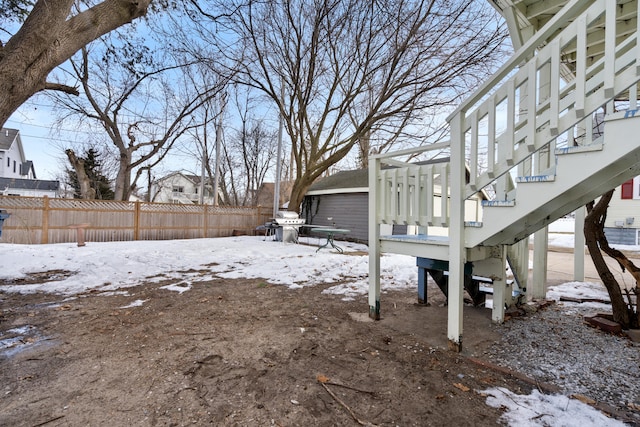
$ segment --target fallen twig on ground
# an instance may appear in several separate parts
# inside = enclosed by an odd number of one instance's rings
[[[351,390],[368,394],[372,395],[372,396],[376,394],[376,392],[367,390],[365,390],[350,386],[338,382],[332,381],[321,381],[322,383],[336,386],[344,388]]]
[[[367,421],[360,420],[350,408],[350,407],[331,391],[327,385],[327,383],[330,383],[328,378],[323,375],[318,375],[317,378],[318,381],[323,387],[340,405],[344,407],[354,420],[359,424],[363,426],[372,427],[376,427],[376,425],[371,423]],[[347,387],[341,384],[333,384],[336,385]]]
[[[60,416],[55,417],[41,423],[35,425],[32,427],[40,427],[50,423],[58,420],[64,418],[64,415],[60,415]]]

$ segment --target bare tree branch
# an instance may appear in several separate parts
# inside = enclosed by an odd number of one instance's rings
[[[295,166],[295,181],[291,197],[291,209],[297,209],[307,188],[325,171],[346,157],[364,139],[377,145],[366,150],[388,149],[390,140],[413,141],[413,145],[424,143],[426,135],[435,135],[440,126],[427,130],[421,121],[424,117],[444,113],[443,108],[453,105],[491,69],[501,57],[502,43],[507,35],[493,9],[482,2],[400,0],[363,2],[358,0],[302,0],[298,2],[266,2],[258,0],[215,1],[220,18],[217,24],[234,37],[235,49],[225,42],[215,56],[226,58],[226,66],[234,81],[265,94],[277,108],[291,142]]]
[[[54,83],[46,82],[43,90],[47,90],[58,91],[77,96],[80,94],[78,88],[62,84],[56,83]]]
[[[46,89],[47,77],[52,70],[67,60],[86,44],[119,27],[145,14],[151,0],[106,0],[95,3],[92,7],[76,13],[72,9],[75,3],[73,0],[38,0],[19,30],[9,39],[0,52],[0,127],[4,124],[11,114],[30,97],[35,93]]]
[[[634,311],[633,304],[629,300],[629,304],[625,303],[621,288],[605,261],[602,252],[606,253],[615,259],[623,269],[628,269],[638,284],[639,273],[638,269],[625,255],[609,246],[604,230],[608,206],[615,190],[611,190],[599,198],[597,202],[591,202],[587,204],[587,212],[584,227],[585,240],[591,257],[598,274],[607,290],[611,301],[614,321],[618,322],[624,329],[640,327],[640,313]]]
[[[111,63],[107,71],[100,72],[97,64],[93,64],[90,52],[84,47],[78,59],[71,62],[73,71],[80,82],[83,92],[81,99],[58,96],[54,98],[59,104],[68,108],[77,117],[94,120],[105,131],[118,153],[118,171],[115,181],[115,200],[128,200],[130,193],[136,188],[136,184],[142,173],[155,166],[162,161],[186,132],[203,124],[194,120],[194,113],[224,89],[219,83],[201,87],[197,84],[175,85],[171,80],[176,76],[175,72],[185,73],[195,64],[190,61],[134,72],[128,67],[118,67],[118,63]],[[155,113],[144,109],[156,109]]]

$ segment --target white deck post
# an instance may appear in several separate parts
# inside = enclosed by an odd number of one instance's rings
[[[530,295],[534,299],[542,299],[546,298],[547,284],[547,261],[548,239],[548,230],[546,226],[544,228],[534,233],[533,269],[532,274],[532,283],[530,287],[531,291]]]
[[[530,288],[531,291],[529,295],[534,299],[541,299],[546,298],[547,284],[547,261],[548,239],[548,227],[543,228],[534,233],[533,269],[532,274],[532,282]],[[551,86],[554,86],[554,80],[560,79],[558,75],[553,75],[554,70],[548,62],[540,69],[539,90],[540,103],[547,101],[552,95]],[[534,154],[535,160],[534,173],[542,173],[551,165],[552,147],[553,144],[550,144]]]
[[[377,212],[378,206],[378,192],[385,190],[379,188],[378,176],[381,162],[380,159],[370,158],[369,163],[369,184],[368,207],[369,217],[368,221],[369,229],[368,233],[369,245],[369,293],[368,297],[369,303],[369,316],[375,320],[380,320],[380,236],[379,217]]]
[[[513,305],[512,294],[512,288],[506,284],[506,246],[501,246],[500,249],[499,258],[494,258],[494,260],[496,267],[493,273],[493,282],[494,293],[493,298],[492,321],[499,324],[504,322],[505,312],[505,307]]]
[[[462,350],[463,316],[464,268],[466,260],[466,253],[464,237],[464,214],[465,140],[462,125],[462,116],[465,112],[460,112],[451,119],[451,164],[450,195],[449,256],[448,305],[448,335],[449,349],[458,352]],[[445,195],[446,189],[442,188]]]
[[[574,240],[574,281],[584,281],[585,273],[584,275],[585,267],[585,245],[584,226],[586,211],[586,207],[581,207],[575,211]]]
[[[505,306],[512,304],[512,288],[507,286],[506,279],[506,264],[507,254],[506,256],[507,247],[502,245],[497,248],[491,258],[480,261],[474,263],[473,273],[480,276],[489,277],[493,278],[493,298],[492,321],[499,324],[504,322],[505,310]]]

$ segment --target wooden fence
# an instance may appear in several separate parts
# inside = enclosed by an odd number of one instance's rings
[[[85,233],[85,240],[90,242],[186,239],[230,236],[234,234],[252,234],[257,226],[265,223],[272,215],[271,208],[219,207],[204,205],[188,205],[90,200],[0,196],[0,209],[7,211],[11,216],[4,221],[0,243],[38,244],[76,242],[76,231],[69,226],[79,224],[88,224]]]

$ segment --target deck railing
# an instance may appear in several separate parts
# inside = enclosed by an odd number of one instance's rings
[[[452,222],[479,221],[482,214],[473,219],[467,202],[482,190],[497,202],[513,199],[516,184],[512,178],[516,176],[534,177],[554,173],[555,162],[553,157],[557,148],[598,143],[604,107],[609,103],[608,112],[614,111],[611,104],[614,99],[628,99],[630,109],[636,108],[637,90],[640,72],[640,32],[635,30],[640,12],[636,1],[621,5],[609,0],[572,0],[503,65],[488,81],[454,111],[448,118],[451,128],[451,141],[371,157],[370,184],[378,213],[377,222],[449,226],[453,209],[463,209]],[[424,159],[449,156],[451,162],[420,165],[401,162],[409,155]],[[593,46],[591,41],[598,38],[605,40],[602,45]],[[389,170],[382,167],[386,164],[392,166]]]

